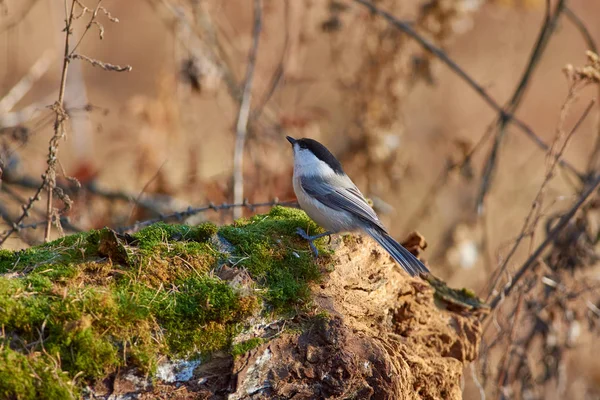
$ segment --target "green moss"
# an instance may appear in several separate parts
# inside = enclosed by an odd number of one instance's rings
[[[145,250],[152,250],[157,246],[168,242],[169,241],[188,242],[193,241],[202,243],[207,242],[210,237],[217,232],[217,226],[211,223],[204,223],[198,226],[180,225],[173,225],[162,222],[159,222],[141,230],[132,236],[138,241],[138,247]]]
[[[77,395],[82,387],[116,370],[136,367],[151,374],[162,357],[208,356],[214,350],[229,350],[237,356],[261,344],[261,339],[254,339],[232,346],[233,339],[244,327],[244,323],[263,303],[278,311],[289,311],[309,300],[309,282],[319,278],[319,268],[315,263],[307,243],[295,234],[297,226],[316,234],[318,228],[302,211],[277,207],[268,214],[238,221],[234,225],[220,228],[208,223],[197,226],[155,224],[133,235],[119,235],[108,228],[65,237],[47,244],[15,252],[0,249],[0,398],[67,398]],[[243,295],[211,272],[224,257],[209,240],[216,232],[236,247],[230,261],[238,267],[246,268],[256,283],[255,291]]]
[[[219,230],[219,234],[236,247],[237,264],[246,268],[254,279],[266,286],[267,290],[266,300],[277,308],[285,308],[308,300],[309,294],[308,283],[319,278],[319,270],[314,261],[307,243],[296,234],[296,229],[300,227],[312,233],[318,232],[319,228],[306,215],[303,211],[281,207],[275,207],[268,215],[258,215],[250,219],[237,220],[232,226],[224,226]],[[327,257],[324,250],[319,244],[323,241],[318,241],[317,246],[323,257]]]
[[[84,328],[77,326],[71,330],[58,329],[52,333],[52,340],[46,346],[48,351],[52,354],[59,354],[63,364],[62,368],[66,371],[72,372],[79,371],[83,372],[85,378],[95,378],[103,376],[104,374],[113,370],[122,363],[117,354],[118,350],[108,338],[99,336],[100,334],[97,330],[90,327]],[[78,322],[71,321],[68,326],[78,325]]]
[[[73,386],[67,374],[58,368],[58,360],[53,358],[46,353],[34,353],[27,355],[13,350],[4,343],[0,348],[0,398],[7,399],[43,399],[53,400],[72,399],[76,398],[77,388]]]
[[[432,275],[428,274],[423,276],[435,290],[434,296],[439,306],[446,308],[451,307],[457,307],[465,309],[488,309],[489,305],[485,304],[482,300],[477,297],[473,291],[465,288],[459,290],[450,288],[442,281]]]
[[[244,310],[239,301],[239,297],[230,286],[223,282],[213,278],[206,277],[202,278],[190,278],[177,285],[178,291],[169,293],[155,302],[152,306],[154,314],[165,331],[169,348],[174,354],[183,355],[192,352],[207,353],[227,346],[234,332],[235,326],[231,323],[244,317],[248,310]]]
[[[29,272],[41,266],[57,265],[66,268],[70,264],[84,260],[89,255],[95,255],[97,248],[97,242],[93,243],[98,234],[98,230],[88,232],[71,235],[42,245],[14,252],[9,252],[3,249],[0,255],[0,273],[13,272]]]
[[[231,351],[232,356],[237,357],[242,355],[256,348],[264,343],[264,339],[260,338],[252,338],[250,339],[236,344],[232,346]]]

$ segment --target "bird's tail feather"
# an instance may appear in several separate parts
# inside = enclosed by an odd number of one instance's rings
[[[374,227],[370,227],[364,230],[386,250],[401,267],[412,276],[418,275],[420,272],[429,273],[429,269],[411,253],[391,237],[390,235],[383,231]]]

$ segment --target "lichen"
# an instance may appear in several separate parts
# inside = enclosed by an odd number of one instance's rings
[[[261,338],[233,345],[233,339],[244,329],[245,321],[261,307],[266,316],[289,312],[309,302],[309,282],[319,278],[319,269],[306,242],[294,233],[298,226],[313,232],[319,230],[302,211],[277,207],[268,214],[237,221],[232,225],[219,228],[209,222],[198,226],[155,224],[133,235],[120,235],[108,229],[96,230],[65,237],[46,244],[19,251],[0,250],[0,392],[0,397],[60,399],[79,396],[81,388],[118,369],[137,368],[143,372],[153,374],[161,357],[180,358],[209,356],[214,350],[225,350],[234,355],[241,354],[260,344]],[[238,290],[218,276],[214,269],[225,263],[247,270],[255,285],[251,291]],[[217,233],[234,245],[232,254],[222,253],[211,240]],[[326,260],[328,254],[318,241],[319,248]]]

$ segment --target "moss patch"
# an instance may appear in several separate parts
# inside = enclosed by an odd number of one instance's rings
[[[219,234],[235,246],[238,265],[246,268],[254,279],[267,288],[266,301],[277,309],[281,309],[307,301],[309,297],[308,283],[319,278],[319,269],[314,260],[306,241],[298,236],[295,231],[299,226],[312,234],[319,232],[319,228],[301,210],[281,207],[275,207],[269,214],[255,216],[249,219],[238,220],[232,226],[224,226],[219,230]],[[325,242],[326,238],[316,241],[322,260],[327,259],[327,253],[321,244]]]
[[[258,338],[253,338],[237,344],[233,345],[231,349],[231,354],[235,357],[240,356],[256,348],[266,341],[262,338],[256,337]]]
[[[74,399],[80,391],[74,386],[67,373],[61,370],[59,361],[46,354],[38,352],[26,354],[13,350],[4,344],[0,349],[0,398],[7,399]]]
[[[263,303],[270,312],[287,312],[309,301],[308,282],[319,278],[319,271],[306,242],[295,234],[297,226],[316,233],[317,227],[299,210],[276,207],[268,214],[237,221],[233,225],[217,228],[213,223],[198,226],[155,224],[133,235],[120,235],[108,229],[97,230],[70,236],[39,246],[15,252],[0,249],[0,390],[0,398],[38,398],[61,399],[79,396],[82,387],[120,368],[135,367],[152,374],[160,357],[182,357],[207,355],[216,350],[227,350],[235,356],[260,345],[261,338],[233,345],[233,339],[244,327],[245,322]],[[237,290],[218,277],[214,270],[222,262],[247,269],[255,284],[252,291]],[[234,245],[233,254],[222,254],[211,239],[216,233]]]
[[[461,308],[471,310],[489,310],[489,306],[476,296],[473,291],[465,288],[461,289],[453,289],[448,287],[444,282],[430,274],[424,275],[424,279],[433,287],[435,291],[434,296],[439,306],[443,308]]]

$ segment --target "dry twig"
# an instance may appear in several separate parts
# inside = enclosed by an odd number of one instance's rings
[[[70,48],[70,38],[74,21],[84,15],[89,9],[78,0],[72,0],[69,8],[68,1],[64,0],[65,16],[65,24],[64,55],[58,97],[57,101],[50,107],[55,112],[54,133],[50,140],[48,149],[47,166],[46,170],[42,176],[42,183],[36,190],[33,196],[29,198],[28,202],[22,206],[23,211],[10,228],[0,239],[0,246],[23,224],[24,219],[28,217],[33,204],[39,200],[43,190],[47,190],[46,215],[46,222],[44,240],[50,240],[52,222],[55,222],[60,231],[60,218],[58,218],[58,210],[53,207],[53,198],[54,192],[64,202],[66,210],[71,206],[71,201],[60,188],[56,189],[56,168],[58,161],[58,149],[60,141],[66,136],[66,122],[68,115],[64,107],[64,102],[69,64],[74,59],[88,57],[73,54],[92,25],[98,26],[100,30],[100,37],[102,38],[103,27],[96,19],[99,10],[103,11],[112,22],[118,21],[113,17],[101,6],[102,0],[99,0],[85,31],[74,48]],[[82,10],[80,15],[75,14],[76,5]]]
[[[107,71],[120,72],[128,72],[132,70],[132,68],[130,65],[122,66],[112,64],[104,62],[79,54],[73,54],[70,58],[76,59],[80,59],[89,63],[93,66],[99,67]]]
[[[441,49],[433,44],[418,33],[407,23],[396,18],[389,13],[381,9],[368,0],[352,0],[367,8],[374,14],[378,15],[384,18],[392,25],[408,35],[443,62],[481,96],[488,105],[498,112],[501,118],[514,124],[542,150],[548,151],[549,147],[529,126],[512,114],[508,112],[495,101],[487,91],[468,74]],[[574,167],[565,160],[560,160],[559,164],[583,180],[583,175]]]
[[[281,202],[276,198],[269,202],[257,203],[251,203],[245,202],[233,204],[224,203],[217,205],[211,203],[208,205],[195,208],[189,207],[188,209],[170,214],[160,216],[160,217],[138,222],[133,225],[116,229],[119,233],[135,231],[158,222],[172,220],[179,220],[207,211],[220,211],[240,208],[241,209],[245,208],[253,212],[256,208],[267,207],[273,207],[277,205],[286,206],[297,206],[297,201],[285,201]]]
[[[510,261],[524,238],[533,234],[541,216],[543,196],[549,183],[553,177],[558,161],[562,156],[571,138],[581,125],[593,107],[594,102],[591,102],[575,125],[562,141],[562,126],[569,106],[575,97],[575,92],[572,87],[566,100],[561,109],[561,121],[556,138],[548,155],[549,162],[544,179],[531,205],[531,207],[520,232],[514,244],[505,258],[502,264],[497,270],[488,294],[488,300],[496,289],[496,286],[508,267]],[[560,142],[560,149],[555,149],[557,148]]]
[[[542,26],[522,76],[508,104],[499,115],[496,122],[497,128],[493,145],[485,164],[482,175],[481,182],[480,191],[477,199],[476,206],[479,213],[483,210],[483,205],[485,198],[491,187],[499,153],[501,144],[506,132],[507,125],[509,121],[505,117],[505,111],[510,114],[514,114],[519,106],[528,86],[534,71],[538,64],[547,46],[554,31],[558,20],[564,9],[566,0],[559,0],[556,5],[553,13],[550,12],[550,1],[546,0],[546,15]]]
[[[545,239],[525,262],[512,278],[510,282],[491,300],[490,305],[492,310],[496,308],[502,300],[508,296],[523,277],[531,268],[537,264],[539,258],[549,245],[555,240],[558,235],[567,225],[580,208],[586,201],[600,186],[600,175],[593,180],[585,191],[581,195],[568,212],[564,214],[556,225],[550,232]]]

